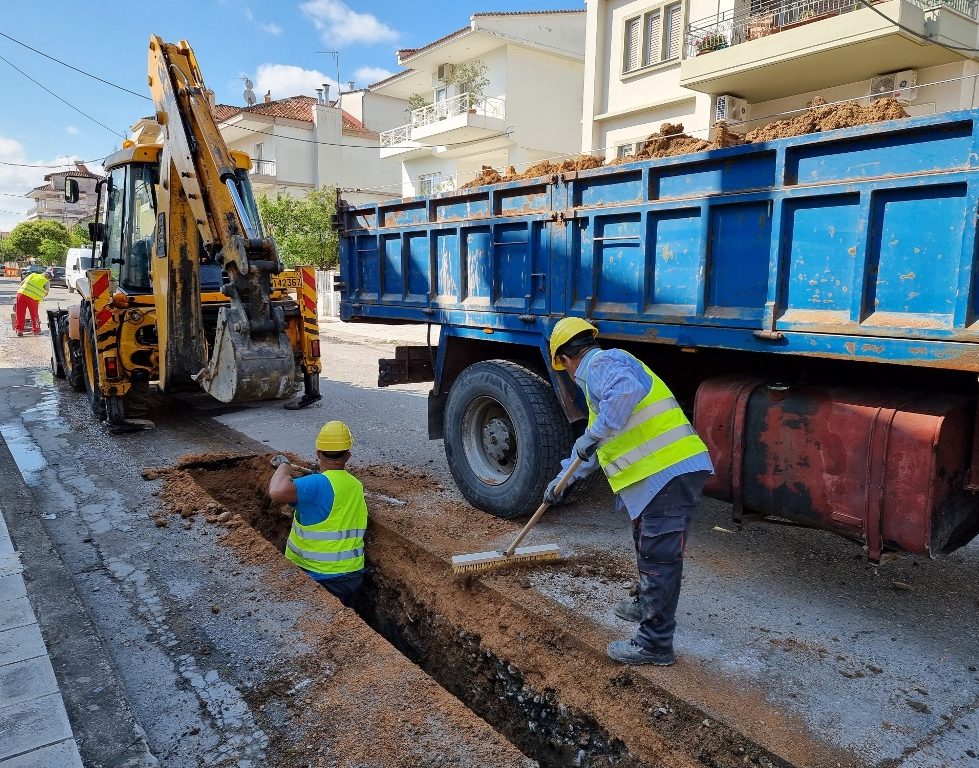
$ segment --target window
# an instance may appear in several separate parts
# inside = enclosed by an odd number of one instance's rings
[[[254,151],[253,159],[258,160],[263,160],[263,143],[256,143]]]
[[[623,73],[628,73],[636,70],[679,58],[682,40],[682,3],[670,3],[625,21],[623,44]]]
[[[448,90],[447,86],[438,86],[434,91],[434,97],[433,102],[436,104],[444,102],[447,100],[447,96]]]
[[[634,153],[634,143],[631,142],[623,144],[616,145],[616,159],[621,160]]]
[[[435,194],[438,190],[441,183],[442,173],[421,174],[418,178],[418,195],[425,196],[429,196]]]

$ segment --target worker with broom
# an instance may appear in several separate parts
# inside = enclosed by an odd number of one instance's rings
[[[362,582],[364,574],[364,537],[367,525],[368,512],[362,483],[344,468],[350,459],[353,439],[349,429],[342,421],[329,421],[321,429],[315,442],[320,473],[315,473],[295,466],[282,456],[271,479],[268,492],[272,501],[291,504],[295,510],[291,529],[284,555],[349,607]]]
[[[631,518],[639,575],[638,596],[618,602],[614,610],[618,617],[639,624],[632,639],[611,642],[606,650],[612,659],[629,664],[673,665],[675,658],[673,642],[685,544],[692,512],[697,508],[707,478],[714,471],[705,445],[696,433],[665,383],[637,358],[620,349],[601,350],[596,341],[598,330],[584,319],[571,317],[560,320],[554,327],[549,340],[553,369],[567,370],[585,394],[589,412],[588,426],[574,445],[572,457],[562,463],[565,470],[577,457],[583,460],[573,476],[574,481],[588,475],[600,464],[616,496],[616,508],[625,508]],[[563,472],[548,487],[544,500],[551,503],[560,502]]]

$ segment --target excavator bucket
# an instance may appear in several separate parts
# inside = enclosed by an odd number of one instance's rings
[[[295,385],[295,369],[294,354],[285,332],[273,331],[253,336],[249,333],[249,320],[242,314],[229,307],[222,307],[219,312],[214,343],[208,365],[194,378],[207,393],[221,402],[230,403],[284,398],[292,395]]]

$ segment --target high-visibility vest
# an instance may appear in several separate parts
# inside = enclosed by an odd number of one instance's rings
[[[48,294],[48,280],[43,274],[37,273],[32,273],[25,278],[17,292],[39,302]]]
[[[328,470],[322,473],[332,485],[334,494],[333,505],[327,518],[323,522],[311,525],[301,525],[296,512],[285,550],[285,557],[311,573],[341,575],[362,570],[364,566],[364,536],[367,524],[367,507],[362,483],[345,470]]]
[[[614,492],[659,473],[680,462],[707,451],[706,446],[692,427],[669,388],[641,361],[633,357],[642,367],[652,382],[651,391],[636,405],[623,430],[600,443],[596,454]],[[586,382],[585,392],[589,410],[589,426],[593,424],[598,414],[593,407]]]

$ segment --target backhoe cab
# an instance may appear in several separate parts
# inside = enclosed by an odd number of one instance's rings
[[[155,119],[139,121],[134,139],[105,161],[106,177],[97,187],[97,219],[91,227],[94,266],[77,285],[83,298],[74,324],[68,310],[49,312],[55,373],[81,380],[97,415],[117,427],[144,427],[142,390],[155,381],[164,393],[199,388],[221,401],[229,403],[289,397],[295,389],[298,371],[303,373],[304,395],[293,407],[302,407],[318,400],[319,344],[314,271],[310,266],[284,271],[272,239],[265,236],[248,179],[250,161],[246,154],[228,150],[216,126],[208,93],[188,43],[169,44],[154,36],[149,47],[150,84],[156,110]],[[66,201],[78,200],[78,184],[69,177],[65,190]]]

